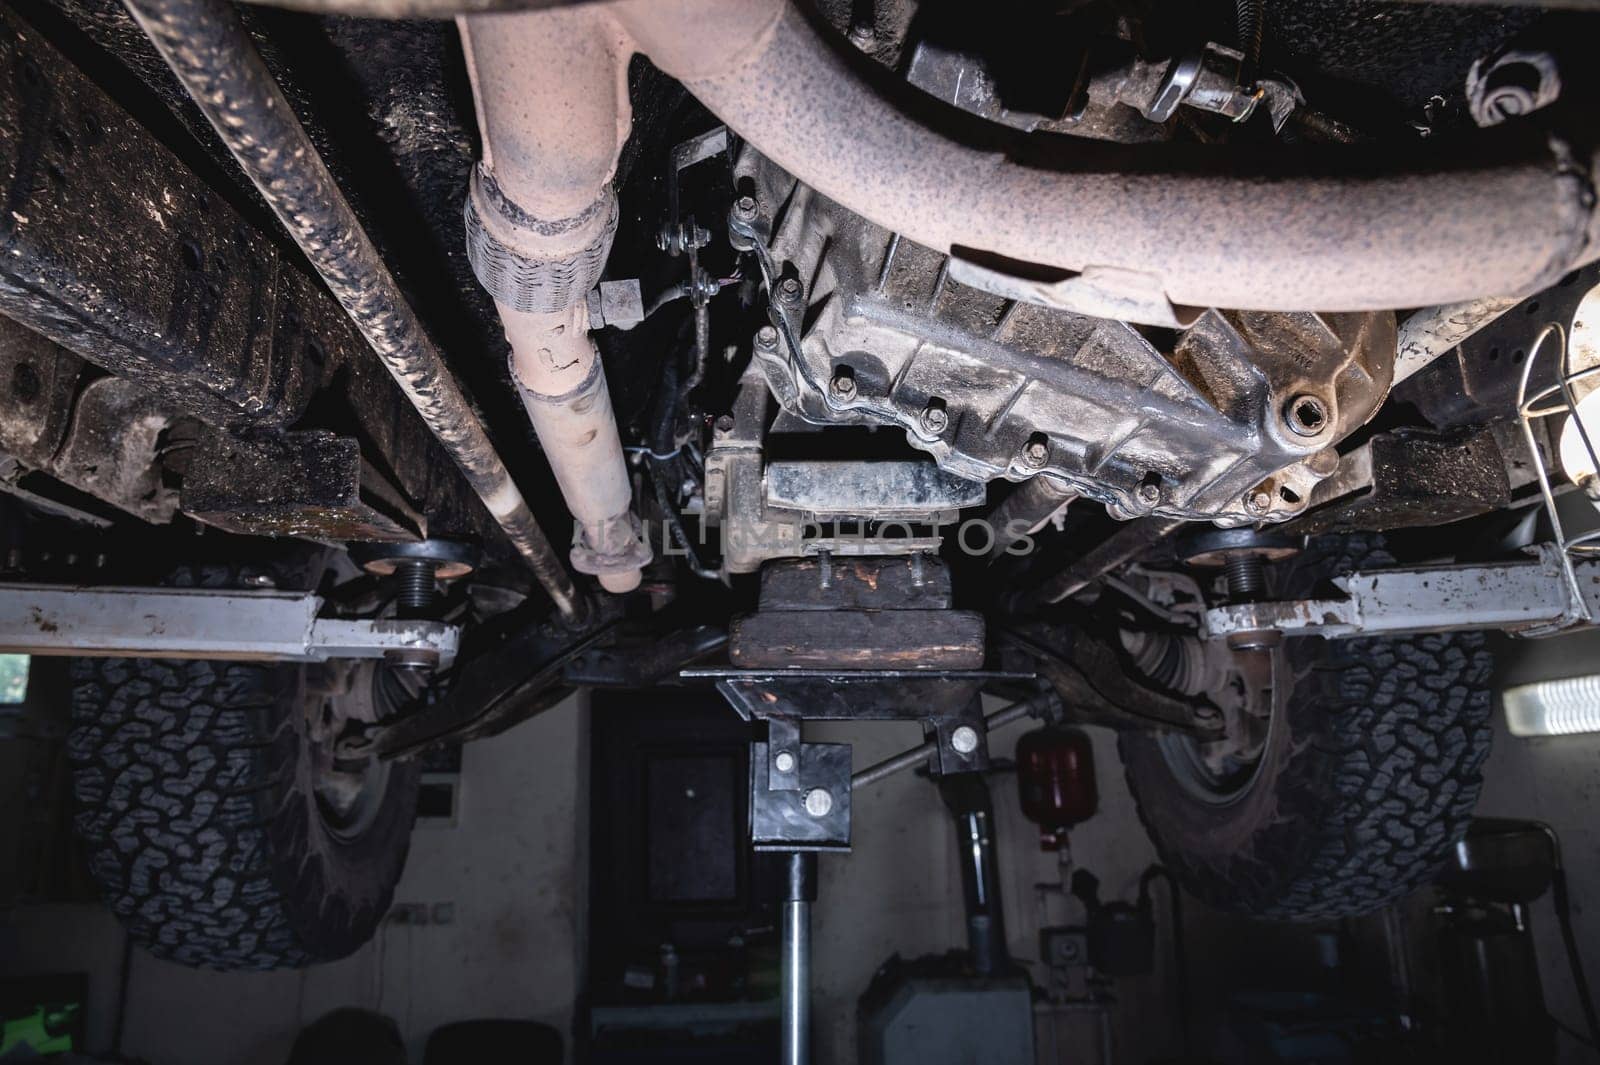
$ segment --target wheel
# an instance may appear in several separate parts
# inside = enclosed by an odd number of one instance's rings
[[[403,867],[415,811],[419,769],[413,764],[340,756],[338,741],[363,721],[378,720],[406,696],[408,674],[372,662],[331,666],[135,659],[81,659],[73,662],[73,728],[69,745],[78,810],[75,824],[86,845],[91,872],[133,938],[163,959],[230,970],[259,970],[299,966],[346,956],[370,938],[386,910]]]
[[[1125,733],[1118,744],[1140,815],[1160,855],[1189,891],[1215,908],[1253,916],[1300,921],[1332,919],[1372,912],[1430,881],[1449,848],[1465,833],[1481,786],[1480,769],[1489,750],[1492,664],[1482,634],[1455,633],[1351,640],[1290,639],[1253,670],[1247,663],[1209,692],[1228,718],[1231,741],[1204,745],[1186,736]],[[1327,576],[1391,561],[1376,536],[1316,540],[1273,581],[1279,595],[1309,595]],[[1249,676],[1267,678],[1252,698]]]

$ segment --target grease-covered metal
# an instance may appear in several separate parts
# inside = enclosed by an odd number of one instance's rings
[[[563,614],[576,620],[587,608],[461,391],[266,68],[235,13],[219,0],[126,0],[129,9],[206,116],[228,148],[462,472]]]

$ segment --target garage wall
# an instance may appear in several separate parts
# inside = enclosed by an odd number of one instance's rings
[[[1600,815],[1600,734],[1539,738],[1511,737],[1497,708],[1494,744],[1485,772],[1485,788],[1477,810],[1480,815],[1539,820],[1550,824],[1559,834],[1571,892],[1573,924],[1591,988],[1600,994]],[[1600,630],[1538,641],[1502,641],[1497,651],[1500,687],[1532,681],[1600,672]],[[1563,1023],[1582,1032],[1584,1025],[1549,896],[1532,906],[1532,919],[1544,993],[1550,1012]],[[1594,1053],[1563,1036],[1560,1043],[1563,1063],[1594,1062]]]

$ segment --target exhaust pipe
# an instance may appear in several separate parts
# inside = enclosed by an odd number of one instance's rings
[[[1171,147],[1136,150],[1083,142],[1064,161],[1020,157],[1007,141],[979,143],[948,136],[921,118],[941,106],[916,90],[884,78],[820,33],[811,19],[788,0],[615,0],[550,12],[471,19],[525,39],[537,55],[596,56],[585,37],[608,36],[617,74],[635,49],[673,76],[734,131],[798,179],[868,219],[926,247],[953,254],[974,285],[1008,284],[1019,293],[1037,289],[1039,300],[1123,307],[1120,316],[1167,324],[1184,306],[1291,311],[1375,310],[1530,294],[1600,255],[1600,214],[1595,209],[1594,156],[1542,135],[1494,137],[1487,155],[1408,159],[1351,148],[1303,154],[1283,148],[1257,158],[1196,156]]]
[[[511,348],[511,375],[576,524],[570,562],[576,570],[594,575],[609,592],[635,589],[651,554],[633,510],[632,488],[598,350],[590,334],[586,298],[603,271],[617,224],[617,199],[610,183],[631,124],[625,72],[631,49],[616,22],[584,9],[562,9],[538,17],[477,16],[458,19],[484,147],[465,208],[468,258],[478,279],[493,297]]]

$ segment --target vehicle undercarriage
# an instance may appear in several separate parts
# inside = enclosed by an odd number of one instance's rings
[[[343,956],[371,934],[400,872],[419,752],[504,731],[580,687],[711,686],[768,735],[751,749],[752,844],[794,855],[849,848],[850,748],[805,741],[807,720],[918,720],[929,741],[887,767],[953,775],[985,769],[995,714],[1115,728],[1146,827],[1185,888],[1218,908],[1297,921],[1366,913],[1424,883],[1471,818],[1491,711],[1485,629],[1537,637],[1595,623],[1600,562],[1583,550],[1600,491],[1591,432],[1600,284],[1591,4],[1483,6],[1423,3],[947,5],[909,0],[285,0],[280,9],[195,0],[29,0],[1,11],[0,507],[5,523],[0,649],[74,656],[79,826],[108,900],[152,950],[190,963],[262,969]],[[125,776],[160,759],[126,737],[134,725],[194,754],[176,787],[191,821],[228,774],[278,782],[235,812],[227,847],[272,847],[309,874],[266,873],[251,903],[137,877],[139,792]],[[214,883],[222,859],[161,856]]]

